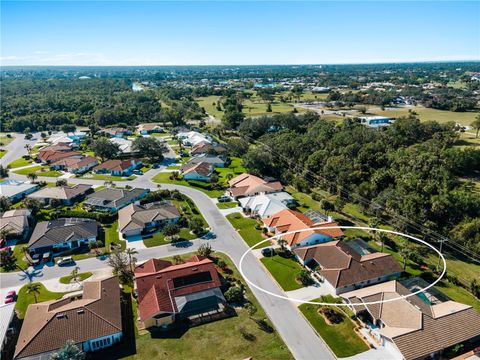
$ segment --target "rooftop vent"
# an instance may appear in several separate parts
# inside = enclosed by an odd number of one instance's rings
[[[198,271],[198,268],[194,267],[196,268],[192,268],[192,271]]]
[[[85,312],[85,310],[83,309],[79,309],[78,311],[77,309],[77,314],[84,314]]]
[[[66,317],[65,313],[58,313],[56,316],[57,319],[61,319]]]

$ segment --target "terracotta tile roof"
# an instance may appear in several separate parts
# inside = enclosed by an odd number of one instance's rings
[[[266,193],[278,191],[282,190],[283,188],[282,184],[278,181],[268,181],[260,178],[256,176],[250,174],[244,173],[234,178],[229,181],[229,192],[235,197],[244,196],[248,196],[260,193]]]
[[[182,296],[220,287],[220,280],[214,264],[210,259],[204,257],[196,256],[191,258],[182,264],[174,265],[171,262],[155,259],[148,260],[146,263],[136,267],[135,272],[135,280],[138,296],[140,319],[143,321],[161,312],[174,313],[179,311],[174,297]]]
[[[314,260],[321,266],[321,270],[317,271],[325,278],[336,288],[351,285],[396,273],[402,273],[402,268],[390,254],[382,253],[374,253],[363,256],[359,254],[344,241],[334,241],[326,243],[294,250],[292,251],[305,261]]]
[[[480,314],[470,306],[449,300],[429,305],[418,296],[412,296],[404,299],[372,305],[362,305],[363,309],[357,305],[353,306],[357,312],[367,309],[374,319],[379,319],[386,325],[378,331],[384,336],[392,340],[406,360],[420,359],[426,357],[430,354],[464,341],[480,336]],[[375,285],[343,294],[341,296],[356,304],[361,304],[379,299],[393,299],[412,293],[398,281],[391,282]]]
[[[269,217],[262,220],[265,226],[270,228],[275,227],[277,233],[282,233],[305,229],[306,228],[313,228],[333,226],[338,226],[338,224],[334,222],[327,222],[319,224],[314,224],[312,220],[300,212],[289,209],[285,209]],[[342,230],[338,228],[334,228],[330,229],[317,229],[309,231],[304,231],[282,236],[283,239],[286,240],[289,246],[295,245],[315,233],[335,238],[343,236]]]
[[[205,162],[201,162],[199,163],[188,163],[182,166],[180,170],[181,170],[182,174],[196,173],[200,175],[205,177],[209,177],[212,174],[213,170],[213,166],[210,164]]]
[[[97,164],[97,159],[93,157],[89,156],[84,156],[80,157],[70,157],[63,159],[57,161],[51,164],[53,166],[64,166],[64,167],[77,169],[88,165]]]
[[[83,155],[80,152],[76,151],[71,151],[71,148],[70,151],[43,150],[40,150],[38,156],[37,156],[41,161],[46,162],[55,162],[60,160],[64,158],[67,158],[75,156],[79,156]]]
[[[76,301],[69,298],[44,302],[30,305],[27,310],[25,318],[20,332],[15,351],[15,358],[32,356],[43,353],[53,351],[63,346],[67,340],[72,340],[76,343],[81,343],[88,340],[117,333],[122,331],[122,325],[119,282],[115,276],[101,280],[85,282],[82,299]]]

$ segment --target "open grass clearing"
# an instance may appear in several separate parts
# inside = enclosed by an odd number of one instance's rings
[[[160,172],[152,178],[152,182],[161,183],[176,184],[190,187],[194,188],[203,192],[210,197],[215,198],[223,195],[225,190],[217,189],[211,189],[211,184],[198,181],[188,181],[181,179],[170,179],[171,173],[169,172]]]
[[[286,291],[290,291],[299,289],[305,286],[295,279],[302,269],[303,269],[301,265],[292,258],[286,258],[276,255],[272,257],[265,257],[261,258],[261,261],[275,279],[280,286]]]

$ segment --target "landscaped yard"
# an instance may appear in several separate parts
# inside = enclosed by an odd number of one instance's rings
[[[161,172],[152,178],[152,181],[158,183],[165,183],[182,185],[191,187],[203,192],[212,198],[222,196],[225,191],[221,189],[210,189],[211,185],[207,183],[203,183],[198,181],[188,181],[181,179],[170,179],[171,172]]]
[[[225,202],[217,203],[217,207],[220,209],[226,209],[233,208],[238,206],[240,205],[236,202],[233,201],[229,202]]]
[[[15,160],[9,164],[8,163],[8,167],[13,168],[11,169],[29,165],[33,163],[33,161],[30,157],[30,159],[26,159],[22,157],[20,158]]]
[[[0,146],[4,146],[8,145],[12,140],[13,142],[14,137],[13,136],[9,137],[8,138],[5,134],[1,134],[0,137]]]
[[[62,173],[58,171],[52,170],[47,166],[37,165],[39,166],[33,166],[26,168],[21,169],[14,171],[14,173],[22,175],[27,175],[31,173],[35,173],[38,176],[53,177],[57,177],[62,175]]]
[[[244,240],[250,247],[265,239],[262,235],[262,231],[255,228],[258,224],[256,220],[249,218],[245,217],[240,213],[234,213],[226,216],[235,229],[237,230]],[[256,247],[260,248],[268,246],[268,241]]]
[[[27,293],[27,284],[19,290],[17,301],[15,307],[16,310],[20,319],[23,319],[27,310],[29,304],[35,304],[35,298],[33,293]],[[40,293],[36,294],[37,298],[37,302],[49,301],[50,300],[60,299],[66,293],[58,292],[51,292],[46,289],[41,283],[34,283],[39,285],[39,292]]]
[[[289,291],[299,289],[305,287],[299,282],[297,282],[296,277],[300,272],[303,269],[301,265],[292,258],[286,258],[276,255],[272,257],[265,257],[261,258],[261,261],[278,283],[285,291]]]
[[[82,176],[81,178],[86,179],[98,180],[111,181],[126,181],[135,179],[135,176],[133,175],[126,177],[118,176],[114,176],[103,174],[90,174],[90,173]]]
[[[343,317],[342,321],[337,324],[328,324],[323,315],[319,314],[318,310],[322,307],[318,305],[304,304],[298,306],[300,310],[314,328],[320,335],[337,357],[348,357],[369,350],[369,346],[364,342],[354,330],[356,325],[341,308],[332,307],[333,311],[338,311]],[[314,301],[331,302],[327,299],[318,299]]]
[[[82,272],[84,273],[79,273],[76,277],[76,281],[79,282],[83,281],[87,279],[92,276],[92,273],[90,272]],[[60,283],[65,284],[69,284],[72,282],[73,278],[72,274],[68,276],[65,276],[60,278],[59,281]]]
[[[250,357],[254,359],[270,359],[281,360],[294,359],[276,331],[267,332],[260,329],[244,308],[237,308],[235,316],[182,330],[162,331],[141,331],[135,335],[135,340],[130,342],[136,344],[134,352],[123,351],[128,355],[127,359],[148,359],[167,358],[171,360],[198,359],[244,359]],[[92,359],[105,360],[124,358],[122,350],[114,347],[102,352],[92,354]],[[264,311],[247,286],[245,294],[247,299],[253,303],[257,310],[252,318],[259,319],[268,319]],[[214,256],[223,259],[232,271],[231,276],[241,280],[240,275],[230,259],[224,254],[214,253]],[[180,256],[184,259],[191,257],[195,253],[191,253]],[[133,318],[136,319],[136,304],[133,304]],[[120,346],[125,346],[130,341],[126,339]],[[250,334],[248,340],[240,333]],[[129,335],[135,332],[129,330]]]
[[[1,158],[8,152],[6,150],[0,150],[0,158]]]

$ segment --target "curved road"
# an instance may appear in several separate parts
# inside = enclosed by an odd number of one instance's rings
[[[138,250],[138,260],[140,261],[155,257],[171,256],[192,251],[197,248],[203,242],[209,242],[214,250],[226,253],[233,261],[237,267],[242,256],[249,248],[241,237],[226,218],[222,215],[212,199],[202,192],[189,187],[170,184],[161,184],[161,189],[178,190],[192,199],[208,223],[212,231],[217,234],[217,238],[212,240],[195,240],[189,243],[187,247],[180,248],[168,245]],[[310,360],[314,359],[327,360],[335,358],[323,341],[316,333],[301,314],[295,304],[290,301],[273,297],[255,288],[250,288],[262,306],[282,338],[296,359],[301,360]],[[21,272],[0,274],[1,289],[16,287],[32,279],[39,281],[57,278],[69,274],[72,269],[53,266],[38,270],[28,269],[27,274]],[[274,293],[284,295],[283,291],[273,279],[257,258],[250,253],[243,261],[243,270],[250,280],[259,286]],[[128,184],[134,187],[148,188],[153,190],[158,188],[158,184],[152,182],[151,178],[161,170],[156,168],[131,181],[125,182],[117,182],[119,186]],[[107,267],[104,260],[93,258],[76,262],[82,271],[89,271],[102,269]],[[71,178],[67,180],[72,183],[86,183],[94,185],[103,185],[103,181]],[[26,177],[11,173],[11,178],[24,179]],[[39,178],[39,180],[52,181],[52,178]]]

